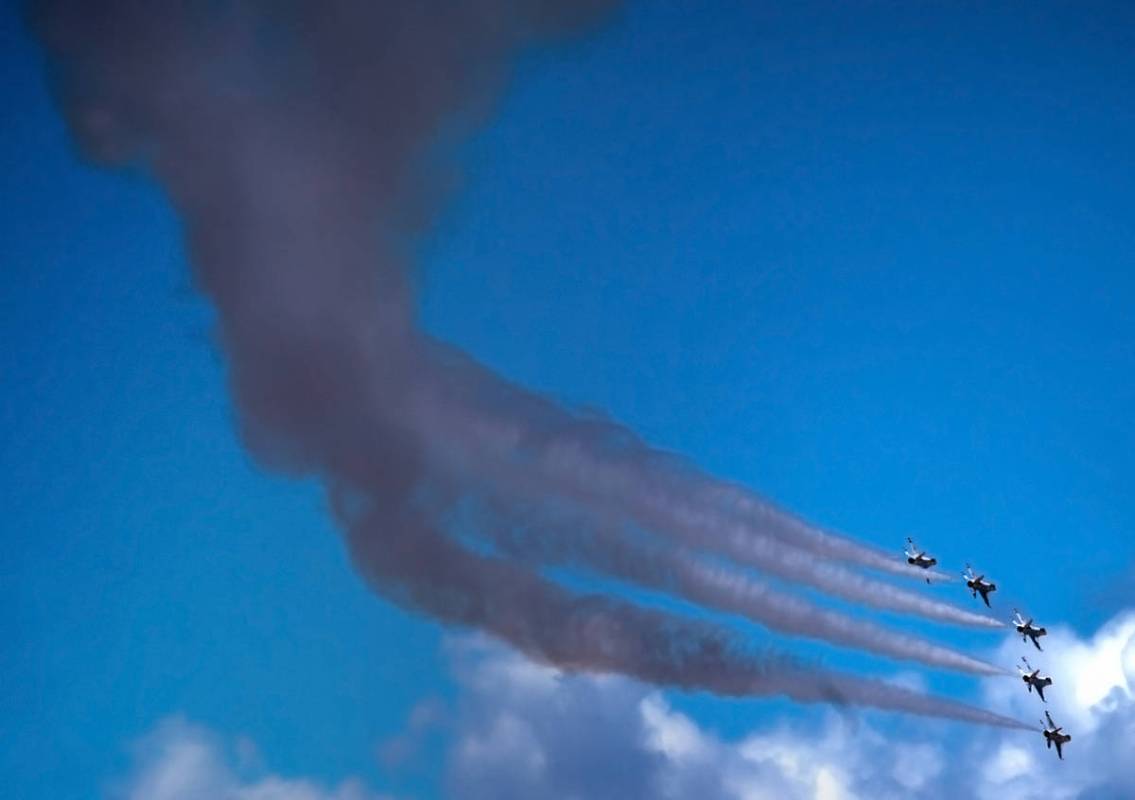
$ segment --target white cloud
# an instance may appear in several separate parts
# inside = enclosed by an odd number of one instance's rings
[[[584,800],[665,797],[654,789],[664,759],[642,746],[639,703],[647,694],[639,685],[612,677],[564,677],[559,671],[535,664],[480,637],[463,637],[449,642],[455,675],[463,689],[450,729],[452,739],[445,776],[447,795],[468,800],[532,800],[549,797]]]
[[[1016,679],[994,678],[982,683],[985,706],[1023,720],[1038,720],[1046,706],[1073,737],[1061,762],[1045,747],[1039,733],[980,728],[931,720],[829,711],[808,722],[779,722],[729,741],[672,708],[660,692],[615,677],[565,676],[473,636],[452,643],[455,673],[465,689],[454,724],[448,771],[450,796],[466,798],[697,798],[701,800],[838,800],[902,798],[951,799],[959,794],[984,800],[1029,800],[1036,797],[1105,800],[1135,796],[1135,611],[1121,613],[1086,640],[1064,627],[1052,627],[1041,654],[1010,638],[991,657],[1007,666],[1029,651],[1031,662],[1055,678],[1045,706]],[[918,683],[917,676],[901,675],[895,679],[902,684]]]
[[[1093,732],[1106,718],[1108,713],[1135,699],[1135,618],[1135,610],[1118,615],[1107,623],[1089,640],[1081,640],[1066,627],[1055,627],[1041,640],[1044,652],[1036,652],[1031,645],[1025,645],[1017,638],[1006,642],[998,651],[998,658],[1006,662],[1015,660],[1024,652],[1033,666],[1054,677],[1054,685],[1046,690],[1046,698],[1054,716],[1066,721],[1084,734]],[[990,685],[989,698],[996,705],[1034,718],[1040,714],[1041,704],[1024,692],[1016,691],[1020,686]]]
[[[274,774],[264,774],[256,767],[259,757],[254,744],[246,739],[239,739],[230,747],[205,728],[191,724],[179,718],[164,721],[133,747],[134,765],[132,773],[111,789],[109,795],[117,800],[385,800],[382,796],[371,793],[357,780],[347,780],[332,789],[309,780],[284,778]]]
[[[671,707],[662,693],[629,680],[584,675],[566,676],[475,637],[454,643],[455,671],[465,690],[455,724],[447,777],[449,796],[465,798],[609,798],[741,800],[853,800],[871,786],[871,798],[906,798],[943,769],[943,759],[931,744],[901,744],[899,756],[917,761],[919,772],[896,769],[892,743],[854,718],[831,710],[821,712],[821,726],[784,723],[731,742]]]
[[[397,735],[380,742],[375,751],[380,763],[388,771],[393,771],[411,764],[418,758],[429,741],[437,734],[441,733],[446,724],[448,712],[445,703],[438,697],[431,696],[417,703],[411,710],[404,729]]]
[[[1003,742],[995,750],[992,756],[985,761],[981,773],[984,785],[1000,792],[1007,783],[1027,775],[1037,767],[1034,752],[1020,744]]]
[[[994,658],[1008,664],[1026,653],[1032,665],[1053,677],[1054,684],[1046,690],[1047,704],[1027,692],[1019,681],[986,681],[985,702],[994,709],[1025,720],[1039,720],[1046,709],[1074,738],[1065,748],[1065,762],[1035,742],[1009,735],[989,744],[988,754],[980,760],[983,783],[977,794],[983,800],[1012,800],[1042,796],[1053,798],[1135,798],[1135,610],[1120,613],[1085,640],[1064,626],[1053,627],[1042,641],[1043,653],[1015,638],[1004,642]]]
[[[643,699],[639,705],[644,731],[644,743],[647,748],[660,753],[674,763],[691,763],[704,758],[708,755],[710,748],[705,736],[691,720],[680,715],[672,714],[660,696],[652,695]]]
[[[1135,797],[1135,610],[1118,615],[1085,640],[1065,627],[1052,627],[1041,654],[1011,637],[989,657],[1009,665],[1023,654],[1055,679],[1045,706],[1015,678],[989,679],[982,684],[984,706],[1023,720],[1037,720],[1046,707],[1074,738],[1059,762],[1037,733],[983,728],[927,719],[817,708],[806,715],[765,722],[745,735],[728,739],[679,711],[659,691],[619,677],[565,674],[533,663],[479,636],[462,637],[449,642],[454,674],[461,688],[455,708],[429,698],[412,712],[405,735],[378,749],[391,764],[407,760],[432,731],[447,738],[443,789],[445,796],[467,800],[626,800],[860,800],[953,800],[957,795],[984,800],[1072,799],[1109,800]],[[201,727],[176,719],[165,722],[134,747],[135,768],[111,793],[115,800],[380,800],[357,780],[333,786],[266,773],[254,743],[240,739],[227,743]],[[918,684],[917,675],[897,676],[904,685]]]

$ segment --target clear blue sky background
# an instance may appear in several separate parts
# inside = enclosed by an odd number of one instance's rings
[[[425,325],[520,382],[605,411],[716,473],[748,484],[805,516],[889,548],[911,532],[952,568],[972,559],[1039,617],[1089,630],[1115,610],[1134,555],[1135,269],[1135,7],[1125,3],[713,3],[696,12],[685,2],[636,3],[617,23],[583,41],[523,57],[493,122],[461,150],[466,182],[423,247]],[[125,765],[124,744],[172,712],[257,740],[270,763],[302,775],[376,774],[374,742],[396,732],[417,699],[452,692],[436,627],[372,598],[350,569],[317,489],[259,473],[235,441],[222,357],[210,343],[210,311],[191,293],[175,220],[151,185],[78,166],[40,75],[39,55],[9,3],[0,12],[0,470],[0,773],[12,798],[88,797]],[[711,727],[740,730],[733,705],[695,696],[677,702]],[[890,671],[890,665],[802,647],[844,665]],[[991,639],[942,630],[943,640],[987,646]],[[784,704],[745,704],[746,713],[795,713]],[[418,774],[392,786],[429,792],[430,779]],[[966,682],[935,678],[935,686],[965,696]]]

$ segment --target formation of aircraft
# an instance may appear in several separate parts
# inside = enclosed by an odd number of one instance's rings
[[[997,589],[996,584],[990,581],[986,580],[984,575],[976,575],[971,567],[968,563],[963,573],[967,588],[971,590],[972,596],[976,598],[979,593],[987,607],[991,607],[989,600],[989,594]]]
[[[1054,683],[1050,676],[1042,675],[1040,669],[1034,669],[1026,658],[1022,656],[1018,671],[1030,694],[1035,690],[1042,702],[1047,702],[1043,691]],[[986,606],[990,608],[989,594],[997,590],[996,584],[986,579],[983,574],[976,574],[969,563],[961,575],[973,597],[980,595]],[[1024,642],[1030,640],[1038,651],[1043,651],[1038,639],[1048,634],[1045,627],[1035,625],[1032,618],[1026,618],[1015,608],[1012,623]],[[1072,740],[1071,735],[1063,732],[1062,727],[1056,725],[1046,709],[1045,714],[1047,724],[1042,720],[1042,732],[1046,742],[1046,747],[1050,749],[1055,745],[1058,757],[1063,760],[1062,746]],[[937,559],[917,547],[912,538],[908,537],[904,554],[908,564],[927,570],[937,565]]]
[[[1038,651],[1043,650],[1039,644],[1038,638],[1047,634],[1046,628],[1034,625],[1032,618],[1025,620],[1017,609],[1014,609],[1014,616],[1013,623],[1018,633],[1022,634],[1022,642],[1030,638]]]
[[[1039,669],[1033,669],[1025,657],[1022,657],[1023,668],[1019,664],[1017,668],[1021,675],[1022,680],[1026,685],[1030,694],[1035,688],[1041,700],[1045,703],[1044,690],[1046,687],[1051,686],[1053,682],[1050,676],[1041,675]]]
[[[1050,749],[1055,745],[1058,756],[1063,761],[1062,750],[1062,746],[1073,739],[1070,734],[1063,733],[1061,726],[1056,726],[1049,712],[1046,709],[1045,714],[1047,721],[1047,725],[1042,720],[1043,734],[1046,741],[1046,747]]]

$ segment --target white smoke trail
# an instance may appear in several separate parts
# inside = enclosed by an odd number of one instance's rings
[[[524,482],[518,479],[493,490],[508,493],[508,499],[491,499],[494,519],[506,518],[510,524],[481,526],[488,538],[502,551],[523,559],[546,564],[563,564],[595,570],[656,590],[671,593],[703,607],[738,615],[770,630],[927,665],[976,675],[1012,675],[1003,668],[916,636],[896,632],[871,622],[860,620],[780,590],[737,569],[707,561],[702,555],[658,541],[646,542],[635,532],[585,510],[561,512],[533,507],[530,518],[514,519],[521,503],[515,494]]]
[[[666,482],[657,487],[641,475],[639,454],[623,458],[605,457],[583,437],[572,437],[568,412],[558,412],[565,418],[555,438],[534,437],[523,415],[504,416],[477,408],[463,399],[486,391],[479,384],[498,380],[466,362],[458,377],[471,388],[456,392],[451,385],[444,394],[434,390],[417,395],[410,414],[419,434],[440,461],[461,464],[475,474],[498,469],[502,481],[541,481],[542,490],[580,504],[636,521],[642,527],[669,537],[693,549],[723,555],[739,563],[871,607],[915,615],[935,621],[988,629],[1004,628],[1002,621],[866,576],[759,531],[726,514],[690,505],[680,487]],[[903,571],[922,573],[904,565]]]

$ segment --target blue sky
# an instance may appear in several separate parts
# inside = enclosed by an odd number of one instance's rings
[[[491,121],[460,149],[464,183],[422,245],[424,325],[518,382],[605,412],[716,474],[745,483],[806,517],[888,548],[912,533],[952,568],[972,559],[1034,613],[1087,637],[1122,608],[1132,562],[1135,360],[1135,224],[1134,10],[1126,4],[946,4],[718,3],[711,11],[665,2],[633,4],[616,22],[586,39],[523,56]],[[0,602],[0,768],[13,797],[92,797],[130,768],[129,743],[177,713],[223,736],[248,736],[279,770],[328,782],[359,774],[378,790],[428,797],[443,793],[444,729],[412,769],[385,770],[374,754],[424,699],[466,693],[438,627],[373,598],[351,570],[317,487],[263,474],[236,441],[222,355],[210,342],[211,312],[192,294],[175,218],[149,183],[80,166],[43,83],[38,52],[7,4],[0,25],[0,166],[6,193],[0,217],[0,402],[3,523]],[[785,705],[669,695],[670,706],[728,739],[757,723],[817,714]],[[778,640],[796,650],[885,675],[890,664]],[[990,649],[998,638],[936,629],[945,642]],[[973,700],[971,682],[929,675],[931,685]]]

